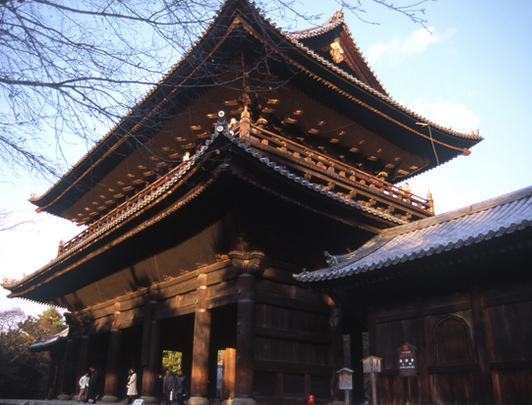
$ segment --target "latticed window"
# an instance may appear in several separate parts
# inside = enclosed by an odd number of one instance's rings
[[[462,318],[455,316],[448,316],[440,321],[435,325],[434,334],[436,364],[441,365],[446,365],[467,364],[473,362],[473,353],[470,329],[468,323]]]

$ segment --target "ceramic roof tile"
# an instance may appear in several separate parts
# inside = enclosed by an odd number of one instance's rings
[[[532,226],[532,186],[481,203],[405,225],[385,230],[352,253],[331,258],[334,264],[327,268],[297,275],[297,280],[305,282],[314,282],[342,278],[410,261],[475,244],[521,230]]]

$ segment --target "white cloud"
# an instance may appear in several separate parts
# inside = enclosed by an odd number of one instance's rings
[[[408,108],[431,121],[442,126],[447,127],[460,132],[465,132],[478,129],[480,122],[480,117],[469,110],[462,104],[452,101],[436,101],[430,102],[421,98],[418,98],[408,106]]]
[[[431,45],[440,42],[445,38],[453,35],[455,29],[449,30],[441,36],[433,27],[428,27],[427,29],[423,28],[416,30],[406,37],[402,37],[396,36],[389,41],[377,43],[369,47],[368,60],[370,64],[374,64],[377,59],[384,57],[396,59],[406,55],[417,54],[423,52]]]

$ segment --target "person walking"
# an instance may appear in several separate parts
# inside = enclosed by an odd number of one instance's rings
[[[166,405],[170,405],[171,401],[172,401],[172,397],[174,386],[174,379],[169,370],[166,370],[166,373],[163,379],[163,392],[165,396]]]
[[[132,367],[129,371],[127,383],[127,404],[131,404],[136,398],[138,394],[137,385],[137,376],[134,369]]]
[[[178,405],[184,405],[184,400],[186,395],[187,385],[187,381],[186,377],[183,373],[182,370],[179,370],[177,375],[174,380],[174,389],[175,395],[177,402]]]
[[[85,401],[87,396],[87,391],[89,384],[89,374],[87,371],[80,379],[78,385],[79,383],[79,393],[77,398],[77,402]]]

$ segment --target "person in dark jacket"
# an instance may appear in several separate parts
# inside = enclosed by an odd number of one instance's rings
[[[165,375],[163,379],[163,392],[165,396],[166,404],[166,405],[170,405],[174,388],[174,378],[171,374],[169,370],[167,370]]]
[[[87,398],[89,403],[96,403],[96,386],[98,377],[98,373],[94,366],[89,366],[90,373]]]
[[[163,378],[161,373],[158,373],[155,380],[155,387],[154,394],[156,398],[156,405],[161,405],[161,402],[164,395],[163,390]]]
[[[184,400],[186,396],[187,385],[187,381],[186,377],[183,373],[182,370],[179,370],[177,376],[175,376],[174,383],[174,389],[175,395],[177,402],[178,405],[184,405]]]

